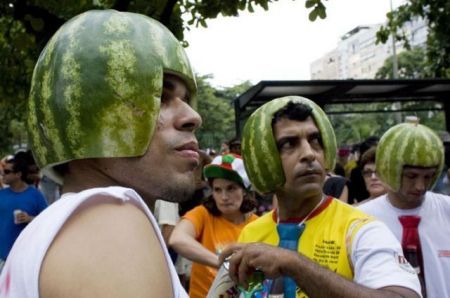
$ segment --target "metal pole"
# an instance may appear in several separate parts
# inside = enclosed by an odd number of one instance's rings
[[[391,30],[392,45],[392,49],[393,73],[393,79],[397,79],[398,77],[398,62],[396,52],[396,42],[395,35],[396,33],[393,27]],[[390,9],[392,15],[393,13],[393,5],[392,0],[390,0]]]
[[[393,70],[392,68],[393,74],[393,79],[397,79],[398,77],[398,63],[396,51],[396,37],[395,39],[396,32],[394,28],[391,28],[392,48],[392,58]],[[397,112],[396,114],[395,112],[395,119],[397,123],[401,123],[402,121],[402,114],[401,112]],[[401,110],[402,108],[401,103],[396,101],[393,105],[395,110]],[[390,0],[390,9],[392,15],[393,13],[393,5],[392,0]]]

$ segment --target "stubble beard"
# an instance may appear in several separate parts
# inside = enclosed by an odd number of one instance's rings
[[[192,198],[195,191],[195,182],[193,176],[192,179],[185,179],[182,181],[174,181],[168,185],[163,185],[157,194],[156,199],[172,202],[178,203],[179,202],[184,202]]]

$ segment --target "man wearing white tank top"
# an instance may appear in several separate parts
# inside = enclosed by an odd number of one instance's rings
[[[178,280],[157,225],[151,211],[156,200],[181,201],[188,199],[194,190],[194,170],[199,163],[198,146],[194,132],[201,124],[201,118],[195,110],[196,83],[188,60],[180,43],[163,25],[145,16],[111,10],[97,10],[84,13],[67,22],[55,34],[41,54],[34,71],[30,96],[28,121],[33,151],[39,165],[49,177],[62,184],[62,197],[32,222],[16,241],[0,277],[0,297],[188,297]]]

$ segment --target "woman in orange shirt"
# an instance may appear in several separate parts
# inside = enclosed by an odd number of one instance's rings
[[[219,268],[218,257],[222,250],[229,244],[237,241],[240,232],[245,225],[257,218],[253,212],[256,202],[250,188],[250,183],[244,168],[243,161],[239,155],[231,154],[226,154],[215,157],[211,164],[204,167],[204,175],[208,180],[212,190],[212,195],[201,205],[188,212],[176,226],[169,241],[170,246],[184,257],[193,261],[189,290],[189,298],[205,298]]]

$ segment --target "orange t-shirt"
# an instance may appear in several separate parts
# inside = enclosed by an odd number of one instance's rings
[[[255,214],[250,215],[245,222],[237,225],[227,220],[221,216],[214,216],[201,204],[184,215],[183,218],[192,222],[195,228],[196,238],[204,247],[216,254],[219,255],[226,246],[231,243],[237,242],[240,233],[244,226],[258,218]],[[213,268],[193,262],[190,280],[189,298],[202,298],[206,297],[210,287],[218,271]]]

